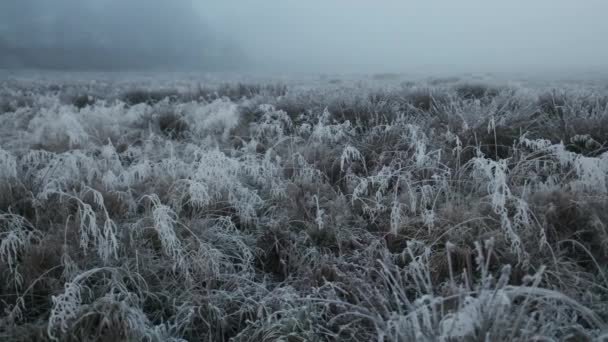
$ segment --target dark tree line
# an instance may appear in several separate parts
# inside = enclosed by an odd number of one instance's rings
[[[0,3],[0,67],[11,67],[71,69],[101,69],[198,68],[215,70],[236,68],[243,64],[245,59],[239,49],[226,38],[206,27],[190,0],[165,1],[159,0],[104,0],[96,1],[74,0],[5,0]]]

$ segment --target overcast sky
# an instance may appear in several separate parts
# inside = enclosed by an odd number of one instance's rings
[[[227,0],[204,6],[205,17],[215,26],[231,32],[245,50],[251,53],[260,64],[277,64],[291,67],[334,70],[389,70],[427,67],[471,69],[514,69],[543,66],[550,67],[603,66],[608,59],[608,0],[377,0],[255,0],[247,1]]]
[[[199,51],[186,45],[205,45],[206,53],[232,55],[231,64],[252,71],[369,72],[425,70],[484,71],[512,71],[543,68],[605,68],[608,63],[608,19],[608,0],[354,0],[165,0],[2,0],[0,7],[21,6],[32,4],[26,11],[1,18],[0,31],[11,40],[25,41],[38,39],[40,28],[66,22],[73,36],[81,35],[73,41],[99,40],[106,47],[116,45],[119,53],[126,53],[124,46],[155,47],[147,50],[159,54],[162,46],[173,52],[166,56],[179,65],[179,50],[191,56]],[[55,35],[48,43],[61,45],[62,35]],[[28,31],[28,25],[37,27]]]

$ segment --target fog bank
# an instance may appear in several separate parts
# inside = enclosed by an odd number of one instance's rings
[[[604,37],[608,35],[608,22],[604,17],[608,10],[608,2],[601,0],[572,1],[568,0],[503,1],[463,0],[385,0],[376,2],[361,0],[252,0],[248,1],[142,0],[121,1],[117,0],[5,0],[0,5],[0,64],[16,67],[47,67],[59,69],[148,69],[152,68],[253,71],[268,72],[351,72],[466,71],[518,71],[548,69],[605,69],[608,53]]]

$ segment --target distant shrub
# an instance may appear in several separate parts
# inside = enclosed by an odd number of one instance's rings
[[[377,74],[373,74],[372,77],[373,80],[381,80],[385,81],[392,80],[399,80],[401,77],[402,76],[396,73],[379,73]]]
[[[286,86],[281,84],[272,84],[264,85],[256,84],[239,83],[235,84],[228,84],[218,87],[218,95],[221,97],[227,97],[233,100],[238,100],[244,98],[251,98],[262,94],[275,97],[285,95],[287,91]]]
[[[236,84],[225,84],[221,86],[217,89],[217,93],[218,97],[227,97],[232,100],[238,100],[244,98],[250,98],[255,96],[261,93],[261,85],[253,84],[238,83]]]
[[[249,99],[260,95],[272,97],[284,96],[287,92],[287,86],[281,83],[271,84],[239,83],[226,83],[215,87],[203,86],[199,86],[195,92],[182,96],[182,98],[195,99],[203,99],[207,101],[212,101],[223,98],[227,98],[233,101],[237,101],[243,99]]]
[[[18,111],[19,108],[32,107],[34,104],[34,98],[30,95],[26,95],[22,94],[14,95],[2,96],[0,93],[0,114]]]
[[[133,91],[129,91],[121,96],[121,99],[126,103],[130,105],[145,103],[149,100],[149,93],[145,91],[141,90],[131,90]]]
[[[96,100],[93,96],[85,94],[81,94],[74,97],[71,102],[76,108],[81,109],[95,104]]]
[[[10,112],[13,112],[17,109],[7,100],[1,99],[0,102],[0,114],[2,114]]]
[[[441,78],[433,78],[428,81],[429,84],[434,86],[446,84],[455,83],[460,81],[460,78],[456,77],[445,77]]]
[[[189,130],[189,126],[185,120],[179,115],[173,112],[165,112],[160,115],[158,121],[160,131],[168,137],[174,139],[183,139],[186,135]]]
[[[152,91],[137,89],[133,90],[130,90],[121,95],[120,99],[124,102],[129,105],[135,105],[144,103],[149,104],[154,104],[159,102],[167,98],[175,100],[179,95],[177,91],[173,90],[158,90]]]
[[[430,89],[415,89],[410,92],[406,95],[406,99],[408,103],[409,103],[414,107],[423,111],[430,111],[434,104],[434,99]]]
[[[539,95],[538,100],[538,106],[542,112],[551,115],[563,115],[564,111],[564,107],[566,104],[566,95],[555,91],[551,91]]]
[[[484,98],[491,98],[497,96],[499,93],[499,89],[495,87],[482,83],[463,83],[456,86],[455,88],[457,95],[461,98],[469,100],[474,99],[476,100]]]
[[[447,95],[438,91],[434,91],[429,88],[417,88],[409,91],[405,96],[406,101],[415,108],[425,112],[428,112],[434,109],[448,100]]]
[[[275,105],[276,109],[282,110],[286,112],[290,116],[292,120],[296,120],[302,115],[307,113],[311,110],[310,106],[306,106],[306,101],[298,97],[285,96],[278,100],[277,100]]]
[[[480,150],[487,158],[495,160],[506,159],[512,156],[513,152],[513,145],[514,141],[517,141],[521,133],[519,127],[514,123],[511,125],[507,124],[501,125],[497,125],[490,130],[488,130],[488,122],[483,122],[485,123],[471,130],[468,135],[466,143],[477,144]],[[466,156],[468,153],[473,158],[473,152],[472,150],[464,154]]]

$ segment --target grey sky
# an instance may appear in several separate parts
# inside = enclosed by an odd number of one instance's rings
[[[223,69],[232,66],[235,58],[241,62],[244,57],[230,39],[205,24],[196,1],[192,0],[1,0],[0,5],[0,63],[29,67],[74,68],[82,69],[93,68],[114,69],[181,68],[206,67],[212,69]]]
[[[297,0],[51,0],[3,0],[0,4],[0,42],[54,46],[58,45],[103,47],[113,50],[118,54],[131,54],[134,59],[146,57],[170,66],[201,59],[212,68],[224,67],[256,71],[379,72],[420,70],[459,71],[505,71],[545,68],[604,68],[608,59],[608,46],[604,37],[608,36],[608,0],[598,0]],[[214,63],[206,61],[215,57]]]
[[[258,63],[306,69],[341,70],[370,70],[385,71],[421,68],[494,69],[513,69],[541,67],[602,67],[608,59],[608,19],[608,1],[602,0],[390,0],[373,1],[369,0],[257,0],[245,1],[227,0],[219,4],[205,5],[205,15],[210,23],[232,33],[242,47],[253,55]]]

